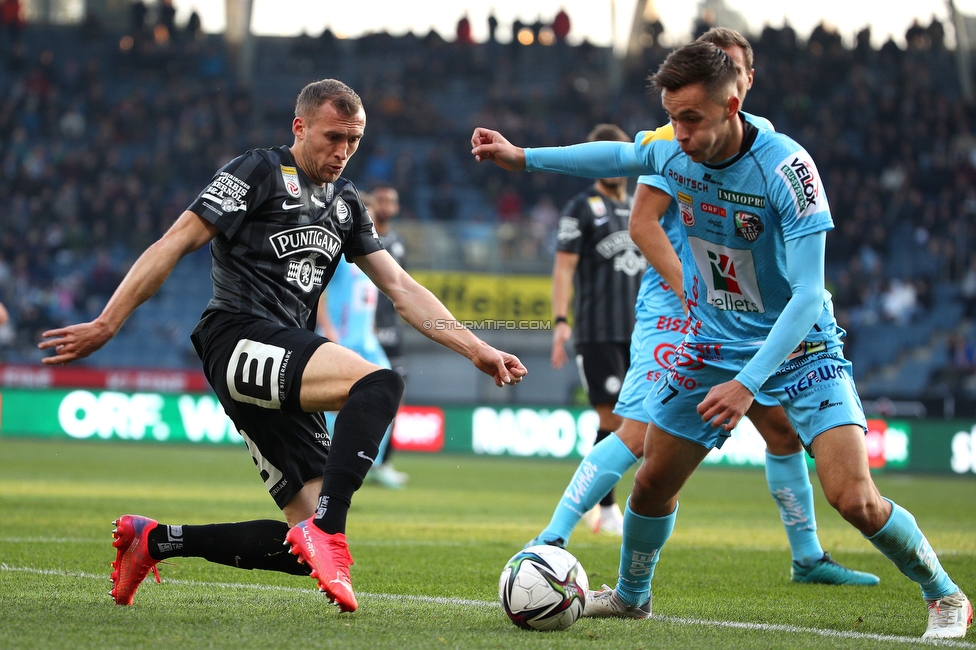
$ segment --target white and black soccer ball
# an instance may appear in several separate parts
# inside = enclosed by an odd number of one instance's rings
[[[583,613],[588,586],[588,580],[585,570],[574,556],[562,548],[546,545],[537,545],[520,551],[508,561],[499,579],[499,596],[503,609],[514,624],[523,629],[536,630],[563,630],[570,627]]]

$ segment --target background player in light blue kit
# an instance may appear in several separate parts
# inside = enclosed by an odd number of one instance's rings
[[[343,260],[338,265],[320,304],[319,320],[322,332],[327,338],[352,350],[368,361],[386,369],[392,368],[376,334],[375,316],[380,292],[365,273],[357,265]],[[380,462],[375,462],[367,474],[367,480],[372,479],[384,486],[393,489],[402,488],[406,479]],[[390,424],[380,444],[377,458],[383,458],[386,449],[391,443],[393,425]],[[334,427],[336,413],[326,413],[326,420],[331,431]],[[364,194],[364,204],[372,211],[371,200]]]
[[[972,619],[972,604],[946,572],[910,513],[879,494],[870,474],[864,437],[866,424],[852,376],[851,364],[842,356],[841,337],[824,284],[825,233],[834,226],[814,161],[789,137],[751,125],[739,113],[735,61],[712,44],[693,43],[673,51],[652,79],[674,128],[674,141],[655,140],[652,133],[640,133],[633,144],[603,142],[533,150],[516,148],[496,132],[478,128],[472,136],[473,155],[511,170],[552,171],[592,177],[651,174],[663,175],[678,198],[683,228],[682,263],[690,277],[683,290],[694,321],[667,373],[644,402],[650,419],[645,442],[645,457],[626,508],[618,585],[589,595],[586,615],[643,618],[651,616],[651,583],[660,552],[674,527],[680,488],[712,447],[720,447],[761,390],[778,398],[805,445],[813,454],[827,501],[908,577],[919,584],[930,611],[925,638],[961,638]],[[705,216],[719,214],[718,226]]]
[[[659,176],[642,176],[638,189],[629,231],[652,266],[643,275],[636,307],[637,320],[631,344],[631,361],[614,410],[624,421],[606,441],[599,440],[584,458],[560,500],[547,527],[526,546],[542,543],[565,547],[581,513],[587,511],[642,455],[648,419],[642,403],[656,381],[667,371],[677,348],[693,323],[682,306],[682,267],[673,249],[680,246],[681,219],[666,180]],[[876,585],[880,580],[872,574],[851,570],[833,561],[821,546],[817,533],[813,491],[800,441],[775,398],[760,393],[748,414],[767,444],[766,475],[770,491],[779,508],[792,553],[791,580],[804,583]],[[738,71],[737,92],[742,101],[753,81],[752,47],[740,33],[727,28],[713,28],[697,39],[720,46],[736,63]],[[654,132],[654,138],[673,140],[673,130],[669,124]],[[771,129],[768,121],[748,115],[758,125]]]
[[[581,383],[600,420],[594,443],[599,444],[621,426],[621,417],[613,411],[630,363],[629,345],[635,322],[633,306],[637,300],[646,263],[631,240],[628,231],[632,198],[627,192],[627,178],[601,178],[572,198],[563,210],[558,227],[555,260],[552,275],[553,336],[551,360],[553,368],[560,368],[568,360],[565,345],[572,336]],[[598,495],[599,510],[595,501],[582,511],[571,497],[562,501],[574,526],[582,513],[593,513],[596,520],[589,524],[594,532],[619,536],[622,532],[623,518],[612,487]],[[599,124],[589,133],[587,141],[609,140],[629,142],[631,138],[615,124]],[[573,326],[567,320],[571,299],[573,306]]]

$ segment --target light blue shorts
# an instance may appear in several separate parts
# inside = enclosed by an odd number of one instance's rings
[[[667,374],[657,382],[644,402],[650,421],[663,430],[675,436],[693,441],[709,449],[720,448],[731,433],[702,421],[696,409],[712,386],[732,380],[757,351],[756,346],[717,345],[703,342],[685,341],[676,350],[674,364]],[[788,359],[762,387],[764,393],[782,405],[791,424],[808,450],[814,438],[822,432],[843,425],[854,424],[866,429],[866,422],[853,379],[851,363],[843,357],[841,345],[832,345],[824,349]]]
[[[648,422],[649,418],[644,403],[656,382],[663,377],[674,360],[677,347],[682,343],[691,326],[692,320],[680,313],[676,315],[657,315],[639,308],[630,346],[630,366],[626,374],[613,413],[635,421]],[[763,406],[775,406],[780,403],[773,397],[760,393],[755,400]]]

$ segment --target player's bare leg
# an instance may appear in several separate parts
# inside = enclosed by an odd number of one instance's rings
[[[971,603],[942,567],[934,551],[910,513],[890,500],[881,496],[870,475],[867,452],[862,428],[853,424],[831,429],[814,438],[812,446],[819,476],[828,501],[847,521],[853,525],[906,576],[918,583],[929,609],[929,620],[925,638],[963,638],[973,616]]]
[[[873,574],[850,569],[836,562],[822,549],[817,532],[813,490],[803,448],[782,407],[770,407],[754,402],[747,414],[765,441],[767,447],[765,471],[770,492],[778,508],[789,541],[792,558],[790,575],[793,582],[841,585],[874,586],[881,580]]]

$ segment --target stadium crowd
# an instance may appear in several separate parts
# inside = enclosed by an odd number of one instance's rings
[[[452,233],[486,238],[502,258],[539,260],[540,274],[551,268],[558,208],[587,182],[552,174],[512,175],[469,161],[466,139],[475,123],[499,129],[516,141],[550,144],[579,140],[595,122],[619,123],[630,135],[665,122],[659,99],[646,92],[646,77],[667,55],[658,25],[642,55],[618,63],[609,49],[565,41],[570,21],[513,25],[510,43],[496,20],[488,43],[473,43],[468,26],[459,21],[457,37],[375,34],[343,40],[327,29],[319,37],[257,38],[254,79],[248,88],[234,83],[235,58],[219,36],[201,34],[198,21],[181,27],[162,15],[156,23],[135,17],[126,33],[114,33],[90,19],[77,26],[26,25],[4,30],[0,51],[0,175],[0,301],[10,309],[11,322],[0,328],[0,361],[35,361],[40,330],[96,315],[135,256],[167,228],[217,167],[252,145],[289,142],[290,96],[310,78],[341,77],[359,91],[369,114],[367,136],[347,175],[362,187],[389,182],[400,191],[404,221],[449,225]],[[914,326],[927,319],[938,320],[933,340],[946,348],[940,376],[952,390],[973,390],[976,295],[976,112],[962,94],[955,52],[946,48],[943,27],[935,18],[928,26],[912,26],[903,49],[891,40],[875,50],[866,29],[849,49],[831,29],[820,26],[804,43],[788,25],[754,34],[756,81],[744,109],[764,116],[810,151],[823,176],[836,227],[828,239],[828,280],[839,319],[857,349],[859,334],[878,324],[899,327],[907,346],[931,342],[913,339]],[[293,78],[285,93],[271,91]]]

